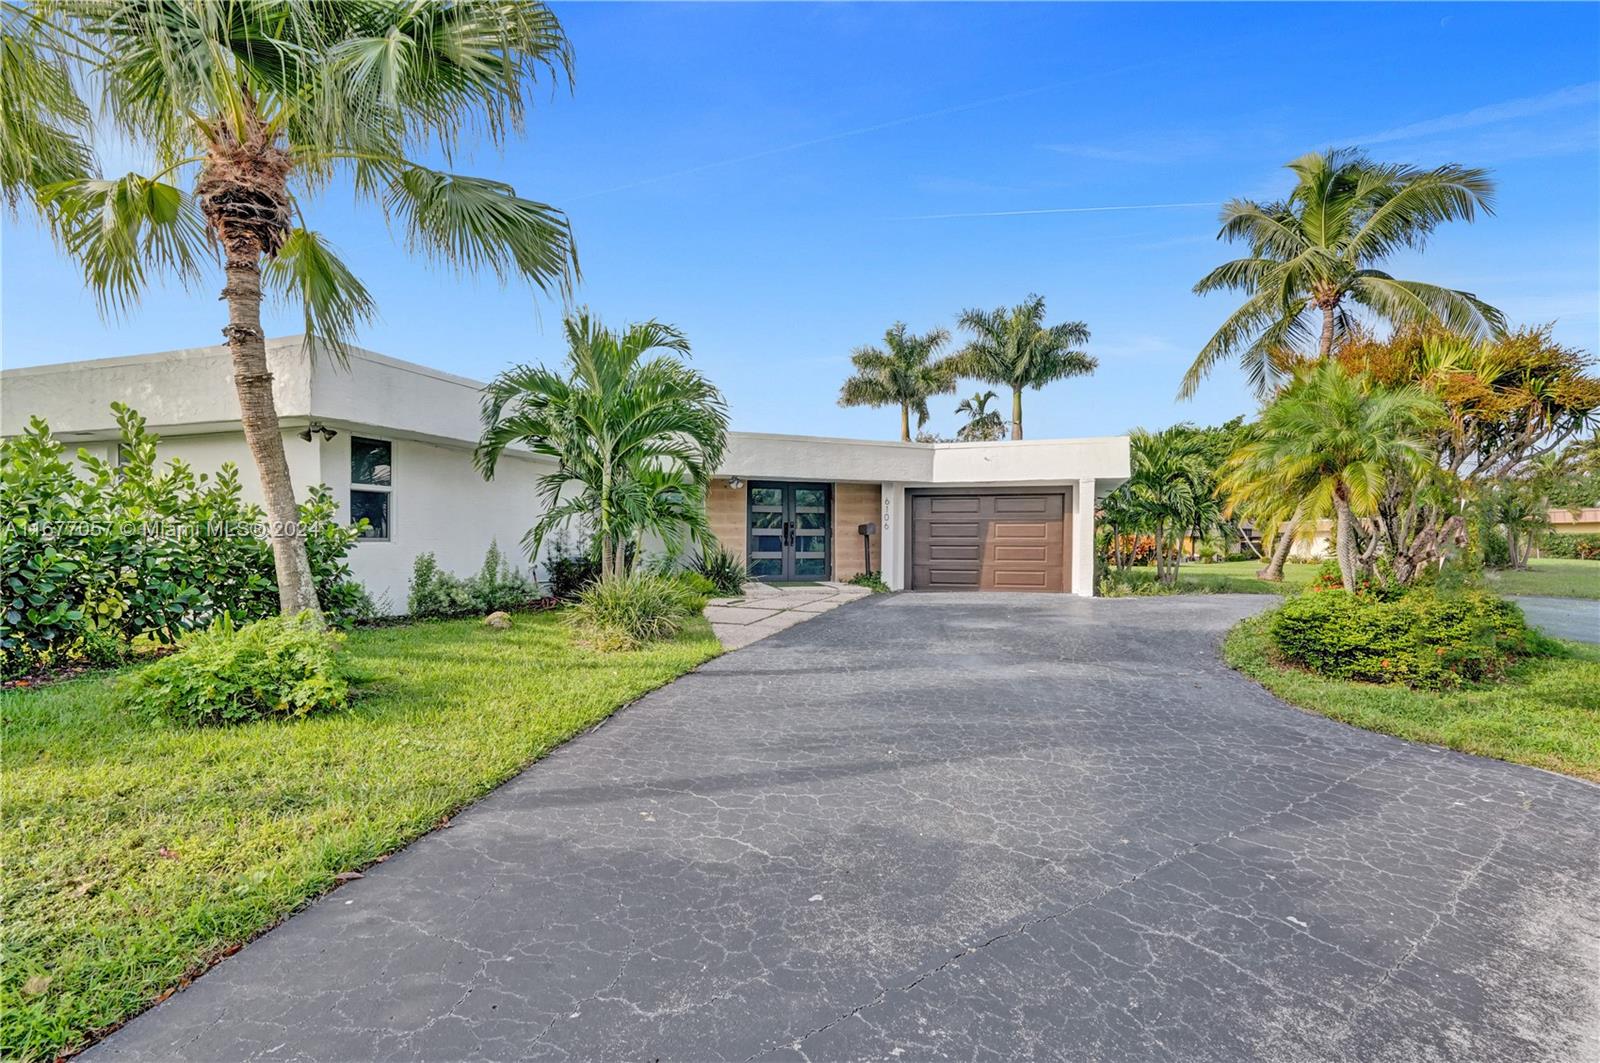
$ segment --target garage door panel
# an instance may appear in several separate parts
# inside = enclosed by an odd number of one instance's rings
[[[1048,536],[1050,525],[1039,523],[992,522],[990,526],[990,538],[994,540],[1021,539],[1044,539]]]
[[[1049,515],[1052,511],[1051,502],[1054,496],[1038,495],[1020,495],[1016,496],[993,496],[993,512],[1000,514],[1032,514]],[[1059,518],[1060,514],[1057,509],[1052,515]]]
[[[909,508],[911,512],[909,584],[912,588],[1058,592],[1068,590],[1065,562],[1067,536],[1065,494],[980,492],[965,494],[911,496]]]

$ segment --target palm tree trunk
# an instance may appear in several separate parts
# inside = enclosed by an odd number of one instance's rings
[[[1322,305],[1323,320],[1319,344],[1319,358],[1325,360],[1330,357],[1332,353],[1335,333],[1336,309],[1335,305]]]
[[[1336,511],[1336,553],[1343,586],[1346,591],[1353,594],[1355,590],[1355,551],[1354,532],[1351,509],[1348,500],[1342,495],[1342,489],[1336,489],[1333,500]]]
[[[1023,439],[1022,410],[1022,389],[1014,386],[1013,393],[1011,433],[1011,437],[1014,441]]]
[[[1303,518],[1303,502],[1278,529],[1278,536],[1269,564],[1257,573],[1259,578],[1275,582],[1283,580],[1283,573],[1293,542],[1295,533]]]
[[[289,615],[310,612],[320,621],[321,613],[303,533],[299,525],[295,495],[272,393],[272,382],[260,320],[262,296],[259,256],[229,254],[225,263],[226,284],[221,293],[229,308],[229,325],[223,330],[230,350],[243,430],[262,483],[282,614]]]
[[[909,426],[909,403],[901,402],[901,437],[902,441],[910,442],[912,439]]]

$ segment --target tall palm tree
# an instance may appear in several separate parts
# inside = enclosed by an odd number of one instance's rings
[[[884,335],[884,348],[865,346],[856,349],[850,357],[856,371],[842,385],[838,402],[841,407],[867,406],[871,407],[900,406],[901,441],[912,441],[910,414],[915,411],[919,430],[930,418],[926,400],[933,395],[954,393],[957,379],[951,359],[938,357],[939,351],[949,342],[949,333],[937,328],[923,334],[911,334],[904,322],[893,325]]]
[[[999,411],[988,408],[988,404],[997,398],[996,392],[988,390],[975,393],[957,405],[956,414],[967,416],[967,422],[957,431],[957,439],[963,441],[994,441],[1006,439],[1006,425]]]
[[[1391,276],[1377,265],[1398,251],[1420,249],[1436,227],[1454,219],[1473,221],[1479,209],[1491,214],[1494,185],[1485,170],[1447,164],[1427,171],[1405,165],[1374,163],[1355,150],[1340,149],[1306,155],[1288,164],[1297,181],[1286,200],[1268,204],[1233,199],[1222,208],[1219,238],[1248,243],[1248,255],[1216,267],[1193,287],[1200,294],[1226,289],[1245,292],[1247,298],[1206,343],[1183,378],[1178,397],[1188,399],[1215,365],[1237,355],[1256,391],[1265,397],[1275,380],[1274,361],[1285,348],[1309,348],[1314,340],[1319,359],[1330,356],[1337,337],[1350,329],[1349,304],[1355,304],[1394,324],[1438,322],[1473,334],[1504,329],[1503,315],[1470,293]]]
[[[420,152],[451,158],[463,145],[463,132],[480,129],[498,146],[522,127],[530,87],[541,77],[571,81],[571,52],[559,22],[542,3],[494,0],[423,3],[283,3],[278,0],[160,3],[143,0],[38,0],[2,8],[5,75],[0,88],[0,185],[10,207],[36,210],[66,254],[80,266],[104,313],[125,310],[159,274],[191,286],[204,282],[220,258],[228,317],[225,328],[245,436],[262,482],[282,611],[319,610],[272,394],[261,320],[261,301],[269,293],[302,307],[311,351],[342,358],[356,327],[374,314],[372,299],[321,232],[308,228],[304,200],[340,177],[405,235],[406,247],[440,263],[524,278],[542,290],[567,294],[578,270],[570,228],[561,211],[517,195],[508,184],[458,174],[413,161]],[[114,134],[148,151],[156,167],[149,175],[100,176],[90,135]]]
[[[1058,380],[1092,373],[1097,367],[1097,360],[1077,348],[1089,342],[1089,330],[1082,321],[1045,326],[1045,299],[1031,293],[1018,306],[987,311],[971,309],[962,312],[958,324],[973,336],[957,356],[961,375],[1012,388],[1011,439],[1023,439],[1022,394],[1025,389],[1038,389]]]
[[[1389,389],[1376,385],[1366,373],[1351,374],[1335,361],[1322,361],[1303,370],[1263,412],[1255,437],[1234,456],[1235,471],[1258,470],[1272,490],[1287,489],[1306,501],[1310,509],[1331,509],[1336,516],[1335,547],[1344,589],[1355,590],[1357,558],[1356,518],[1374,513],[1392,476],[1419,474],[1431,465],[1432,455],[1427,442],[1427,429],[1443,414],[1440,401],[1417,385]]]
[[[591,524],[604,575],[625,571],[627,546],[642,531],[662,532],[675,519],[682,519],[694,536],[701,537],[704,492],[725,450],[728,419],[725,401],[716,387],[678,358],[689,354],[689,342],[676,328],[653,321],[630,325],[621,332],[608,330],[585,312],[566,319],[567,372],[523,364],[501,373],[486,387],[482,411],[483,434],[476,454],[479,468],[490,479],[507,447],[520,446],[555,459],[558,469],[539,478],[539,493],[547,509],[522,541],[533,558],[550,531],[577,518]]]

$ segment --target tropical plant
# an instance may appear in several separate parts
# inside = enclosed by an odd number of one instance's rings
[[[855,371],[842,385],[838,402],[841,407],[867,406],[872,407],[898,406],[900,410],[900,439],[912,442],[910,416],[915,411],[919,430],[930,418],[926,400],[933,395],[954,393],[956,377],[951,359],[938,357],[939,352],[949,341],[949,334],[941,328],[922,334],[912,334],[903,322],[897,323],[884,333],[884,347],[861,346],[850,355]]]
[[[972,337],[956,357],[959,374],[1012,389],[1011,440],[1023,440],[1022,394],[1025,389],[1039,389],[1058,380],[1090,374],[1097,368],[1097,359],[1078,349],[1089,341],[1089,330],[1083,322],[1069,322],[1046,326],[1044,297],[1032,293],[1016,306],[991,310],[967,309],[957,321]]]
[[[1266,397],[1286,363],[1285,350],[1315,347],[1318,359],[1330,357],[1337,339],[1351,330],[1350,303],[1395,324],[1439,323],[1469,333],[1499,332],[1504,324],[1501,314],[1469,293],[1417,281],[1399,280],[1376,266],[1399,251],[1420,249],[1436,227],[1454,219],[1472,221],[1479,209],[1491,213],[1494,186],[1486,171],[1449,164],[1425,171],[1408,165],[1374,163],[1355,150],[1343,149],[1305,155],[1286,165],[1296,178],[1288,199],[1264,204],[1236,198],[1222,207],[1220,239],[1245,241],[1249,254],[1215,268],[1194,286],[1199,294],[1225,289],[1245,292],[1247,297],[1204,346],[1183,378],[1178,396],[1188,398],[1217,363],[1237,356],[1257,393]]]
[[[648,642],[669,638],[681,629],[701,600],[692,588],[673,578],[642,571],[625,574],[612,572],[581,592],[569,615],[569,621],[577,630],[581,640],[600,650],[630,650]]]
[[[165,3],[40,0],[3,5],[5,77],[0,92],[0,181],[9,206],[35,209],[107,312],[124,311],[162,274],[196,286],[220,256],[229,321],[225,328],[245,435],[262,482],[283,614],[320,611],[275,409],[260,315],[265,293],[301,307],[311,351],[341,359],[356,327],[373,316],[373,299],[320,232],[306,227],[306,200],[341,177],[404,235],[407,247],[448,265],[522,277],[541,289],[567,293],[578,269],[569,224],[561,211],[519,196],[506,183],[456,174],[414,160],[421,153],[451,159],[472,130],[500,145],[523,125],[530,88],[543,76],[570,80],[571,54],[561,25],[541,2],[458,0],[448,3],[282,3],[277,0]],[[157,167],[149,175],[99,176],[91,139],[110,135],[148,150]]]
[[[748,569],[742,556],[727,549],[717,542],[712,542],[703,548],[692,564],[693,569],[711,582],[719,596],[736,597],[743,593],[743,586],[748,580]]]
[[[1356,518],[1375,515],[1393,477],[1399,474],[1420,482],[1434,467],[1428,434],[1444,413],[1438,400],[1418,385],[1384,388],[1365,373],[1350,374],[1340,363],[1328,360],[1303,369],[1262,414],[1257,433],[1234,454],[1234,474],[1230,479],[1237,489],[1281,491],[1315,509],[1331,509],[1336,516],[1335,545],[1344,590],[1355,591],[1359,564],[1371,564],[1376,558],[1382,541],[1374,534],[1361,543]]]
[[[433,552],[422,553],[415,558],[408,590],[407,609],[410,616],[421,618],[439,618],[489,614],[493,612],[536,607],[542,601],[538,585],[503,556],[496,541],[492,540],[479,571],[470,577],[458,577],[440,567]]]
[[[614,332],[583,312],[564,321],[568,348],[566,375],[542,366],[517,366],[500,374],[485,389],[477,465],[487,479],[493,477],[499,459],[510,446],[521,446],[556,460],[557,469],[540,477],[538,491],[546,508],[522,541],[530,557],[536,557],[547,534],[576,520],[593,536],[603,576],[626,573],[642,534],[677,535],[680,528],[702,543],[709,537],[704,520],[704,493],[726,447],[727,409],[721,393],[702,375],[679,360],[690,353],[687,338],[671,326],[648,320]]]
[[[1006,425],[999,411],[989,409],[988,404],[998,397],[992,389],[975,393],[957,405],[956,414],[966,416],[967,422],[957,431],[957,440],[962,441],[997,441],[1006,439]]]
[[[326,630],[311,613],[293,617],[275,616],[238,627],[226,616],[186,638],[178,652],[136,671],[124,680],[126,706],[155,720],[189,726],[238,724],[265,718],[298,718],[312,713],[340,709],[348,704],[349,686],[336,657],[342,635]]]

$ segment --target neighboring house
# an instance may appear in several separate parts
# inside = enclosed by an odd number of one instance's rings
[[[1548,511],[1547,515],[1552,531],[1559,534],[1600,534],[1600,507],[1585,507],[1576,509],[1563,509],[1553,508]]]
[[[719,541],[746,557],[755,577],[772,580],[847,579],[871,566],[894,588],[1093,592],[1094,501],[1127,479],[1129,468],[1128,438],[925,444],[734,432],[708,498],[709,518]],[[267,341],[275,397],[298,498],[316,483],[327,484],[350,514],[368,517],[373,529],[351,554],[354,575],[391,611],[404,611],[411,566],[418,553],[433,552],[443,568],[461,574],[477,570],[492,539],[512,556],[541,511],[534,486],[549,460],[513,449],[486,483],[471,461],[479,430],[480,382],[355,348],[346,367],[308,357],[298,336]],[[0,374],[0,435],[16,435],[33,415],[42,416],[62,441],[115,459],[117,434],[109,404],[121,400],[139,411],[162,438],[162,457],[184,459],[199,472],[212,472],[227,460],[239,466],[247,498],[260,500],[259,484],[239,424],[229,355],[221,346],[9,370]]]

